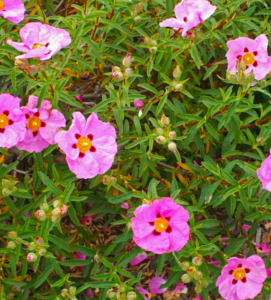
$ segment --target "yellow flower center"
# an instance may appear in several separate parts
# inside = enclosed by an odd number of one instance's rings
[[[42,123],[40,119],[36,116],[32,117],[31,116],[28,120],[27,128],[33,131],[34,132],[35,132],[41,127],[41,123]]]
[[[246,52],[242,58],[243,60],[246,64],[247,65],[253,64],[255,62],[254,55],[254,54],[247,52],[247,54]]]
[[[92,146],[92,144],[89,138],[85,137],[82,137],[78,139],[77,148],[79,149],[81,153],[84,153],[88,151]]]
[[[157,232],[162,232],[166,230],[167,230],[168,226],[169,226],[168,224],[168,220],[163,218],[158,218],[158,220],[154,222],[154,225]]]
[[[5,6],[5,4],[3,0],[0,0],[0,10],[3,10]]]
[[[238,268],[233,272],[234,278],[236,280],[241,280],[245,277],[246,273],[244,269]]]
[[[4,114],[0,114],[0,129],[4,129],[9,123],[9,121],[6,115]]]
[[[45,45],[43,44],[35,43],[32,48],[33,49],[35,49],[39,47],[43,47]],[[2,0],[0,0],[0,1],[1,1]]]

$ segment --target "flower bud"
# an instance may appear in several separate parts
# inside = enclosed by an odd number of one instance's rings
[[[180,66],[181,65],[177,65],[174,70],[173,73],[173,77],[177,79],[179,79],[181,76],[182,72]]]
[[[198,271],[196,271],[193,275],[194,279],[196,280],[200,280],[202,277],[202,272]]]
[[[203,35],[203,31],[201,30],[197,30],[195,33],[195,37],[197,38],[201,38]]]
[[[61,216],[61,209],[58,207],[54,209],[51,214],[53,215],[51,216]]]
[[[42,222],[42,221],[46,220],[46,216],[47,217],[45,212],[43,210],[39,210],[36,212],[36,216],[37,220]]]
[[[228,71],[226,75],[226,79],[230,80],[231,81],[235,81],[236,79],[236,74],[232,72]]]
[[[171,131],[170,133],[169,131],[169,138],[171,139],[175,139],[177,135],[175,131]]]
[[[196,266],[201,266],[203,262],[203,261],[201,257],[195,257],[192,259],[192,263]]]
[[[241,59],[237,61],[236,69],[239,71],[245,71],[246,69],[246,64],[244,60],[242,59]]]
[[[161,128],[156,128],[155,130],[157,135],[163,135],[164,134],[164,130]]]
[[[190,266],[187,270],[187,272],[189,276],[193,276],[196,271],[196,269],[193,265],[191,268]]]
[[[250,72],[246,74],[246,79],[250,81],[254,80],[255,78],[253,71],[250,71]]]
[[[36,242],[30,242],[28,246],[28,249],[30,250],[34,250],[38,247],[37,246]]]
[[[112,176],[110,179],[110,184],[112,184],[112,185],[116,183],[117,183],[117,178]]]
[[[107,296],[110,300],[111,299],[115,298],[116,294],[114,290],[115,289],[109,289],[107,292]]]
[[[154,40],[148,37],[143,37],[144,41],[145,44],[149,46],[157,46],[157,42]]]
[[[177,83],[174,88],[177,92],[178,91],[182,89],[183,89],[183,84]]]
[[[94,257],[94,261],[99,264],[100,264],[100,259],[97,253]]]
[[[37,74],[39,69],[38,68],[36,65],[32,65],[27,67],[26,66],[25,70],[28,74],[33,75]]]
[[[40,209],[46,212],[48,212],[50,208],[47,202],[43,202],[45,203],[40,204]]]
[[[17,233],[14,231],[10,231],[12,232],[8,232],[8,237],[11,239],[17,239]]]
[[[124,71],[126,72],[124,73],[126,77],[131,77],[133,74],[133,69],[132,68],[128,68]]]
[[[119,71],[115,72],[111,75],[114,76],[112,78],[115,82],[119,82],[123,80],[124,78],[123,73]]]
[[[143,100],[142,102],[140,99],[136,99],[135,98],[134,103],[135,108],[139,108],[144,106]]]
[[[44,61],[40,63],[38,67],[40,72],[43,72],[47,70],[48,68],[48,63]]]
[[[22,69],[26,68],[28,65],[28,60],[26,59],[16,59],[15,61],[15,65]]]
[[[191,280],[189,275],[187,274],[183,274],[181,278],[182,282],[185,283],[189,283]]]
[[[150,53],[155,54],[157,51],[157,47],[152,47],[149,49]]]
[[[15,187],[11,187],[13,188],[3,188],[2,191],[2,195],[5,196],[9,196],[10,195],[18,189]]]
[[[7,248],[13,250],[15,249],[17,245],[16,244],[14,241],[9,241],[6,247]]]
[[[168,144],[168,149],[172,152],[176,154],[178,153],[177,147],[176,143],[172,142]]]
[[[181,263],[181,266],[182,270],[186,271],[189,267],[190,266],[189,262],[185,261],[186,262]]]
[[[167,141],[165,137],[163,136],[158,136],[156,139],[157,143],[161,144],[165,144]]]
[[[138,117],[140,118],[142,116],[143,112],[143,108],[141,108],[138,113]]]
[[[141,21],[141,16],[138,16],[134,17],[134,22],[136,23]]]
[[[2,181],[2,186],[5,188],[9,189],[13,188],[16,183],[16,182],[3,178]]]
[[[63,204],[61,199],[58,199],[54,201],[53,204],[54,208],[58,208],[62,207]]]
[[[131,230],[132,227],[131,222],[128,222],[126,226],[127,226],[128,231]]]
[[[37,257],[35,253],[29,253],[27,257],[27,261],[31,262],[35,262],[37,259]]]
[[[129,67],[130,66],[132,61],[131,54],[129,51],[126,56],[123,60],[122,63],[124,67]]]
[[[45,256],[45,255],[47,252],[45,248],[40,248],[39,253],[40,256]]]
[[[36,240],[36,244],[40,246],[43,245],[44,241],[43,238],[39,237],[37,237]]]
[[[52,222],[55,223],[59,222],[61,219],[61,215],[57,215],[57,216],[54,215],[50,218],[52,218]]]
[[[198,294],[200,294],[202,291],[202,287],[201,287],[197,285],[195,288],[195,292]]]
[[[134,10],[136,14],[137,12],[137,14],[143,11],[143,2],[138,3],[135,7],[135,9]]]
[[[65,215],[67,213],[68,207],[67,205],[63,205],[60,209],[61,213],[61,215]]]
[[[115,66],[112,67],[112,71],[113,73],[116,72],[120,72],[121,70],[119,67]]]
[[[259,136],[256,138],[256,142],[260,145],[264,145],[264,139],[261,137]]]
[[[74,297],[76,294],[76,287],[72,286],[72,288],[71,286],[68,293],[70,294],[68,295]]]
[[[103,178],[103,184],[105,185],[109,185],[110,183],[110,176],[108,175],[104,175]]]
[[[163,114],[161,118],[161,122],[163,126],[166,126],[170,124],[170,119]]]
[[[130,300],[136,300],[137,298],[137,296],[135,292],[129,292],[127,295],[127,299]]]
[[[68,295],[68,290],[66,289],[62,289],[61,292],[61,296],[63,297],[67,297]]]

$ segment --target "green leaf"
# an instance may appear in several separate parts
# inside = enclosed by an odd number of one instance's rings
[[[200,56],[196,46],[195,44],[192,44],[190,50],[189,49],[192,58],[194,61],[198,69],[200,69],[202,63],[201,62]]]
[[[69,252],[71,252],[71,250],[69,246],[67,246],[69,245],[65,243],[63,239],[61,239],[54,235],[50,234],[48,238],[49,240],[50,241],[60,248]]]
[[[37,279],[34,285],[34,287],[35,289],[39,287],[46,279],[48,279],[49,276],[54,269],[54,267],[55,266],[51,265],[45,269]]]
[[[52,191],[54,193],[59,196],[60,195],[62,194],[60,190],[61,189],[58,189],[55,185],[48,177],[48,176],[43,173],[39,171],[38,172],[39,176],[46,186],[50,188]]]

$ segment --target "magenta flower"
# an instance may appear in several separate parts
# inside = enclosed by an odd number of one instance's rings
[[[257,251],[257,253],[264,253],[262,254],[266,253],[269,253],[271,249],[270,248],[267,244],[263,243],[259,244],[258,243],[255,247]]]
[[[91,298],[94,298],[94,294],[92,292],[90,288],[88,288],[87,292],[87,296]]]
[[[79,252],[76,252],[76,259],[79,260],[85,260],[86,259],[86,255],[83,254]],[[79,269],[82,273],[83,269],[83,266],[79,266]]]
[[[177,284],[177,285],[174,290],[175,293],[180,294],[185,294],[189,291],[188,290],[187,286],[182,283],[181,283]]]
[[[63,29],[58,28],[45,24],[38,22],[31,22],[20,29],[20,35],[23,43],[19,43],[8,40],[7,43],[15,48],[19,51],[26,53],[15,58],[18,59],[23,59],[34,58],[38,57],[42,60],[48,60],[61,49],[69,45],[72,41],[70,36],[68,32]]]
[[[24,19],[25,7],[21,0],[0,0],[0,14],[3,18],[7,19],[12,22],[16,24],[20,22]]]
[[[243,229],[245,230],[249,230],[252,228],[250,227],[252,226],[246,224],[242,225]]]
[[[135,98],[134,103],[135,108],[139,108],[144,106],[143,100],[142,102],[140,99],[136,99]]]
[[[268,277],[271,276],[271,269],[267,269],[267,275]]]
[[[89,216],[82,218],[81,219],[81,223],[86,224],[84,225],[89,225],[91,223],[93,218],[96,218],[94,217],[98,215],[93,215],[95,216]]]
[[[207,263],[213,265],[217,267],[221,265],[222,264],[218,261],[211,261]]]
[[[243,60],[246,65],[246,69],[245,73],[252,71],[254,74],[255,79],[260,80],[264,78],[271,70],[271,57],[269,57],[267,52],[268,42],[267,36],[261,33],[255,40],[245,37],[240,37],[236,39],[227,42],[227,46],[229,49],[226,55],[228,62],[228,71],[236,73],[237,72],[236,65],[238,60]]]
[[[16,145],[18,149],[23,150],[30,152],[40,152],[46,148],[50,145],[55,143],[54,139],[58,129],[66,126],[66,121],[64,115],[57,110],[52,109],[52,103],[48,100],[42,100],[40,109],[36,108],[38,100],[38,97],[32,95],[29,98],[27,107],[22,107],[22,110],[27,120],[27,130],[25,136],[25,138]]]
[[[189,228],[187,221],[189,218],[189,213],[181,206],[175,203],[173,199],[165,197],[160,201],[155,199],[151,205],[144,204],[138,207],[134,212],[135,217],[131,219],[132,224],[132,228],[134,235],[134,240],[137,245],[143,249],[153,252],[156,254],[162,254],[168,251],[178,251],[184,247],[189,238]]]
[[[202,23],[212,15],[215,11],[217,7],[211,5],[209,1],[205,0],[182,0],[182,2],[176,5],[174,9],[175,14],[176,18],[167,19],[160,23],[160,27],[182,28],[182,37],[186,36],[188,31],[193,28],[198,26],[199,23]]]
[[[258,255],[253,255],[248,258],[241,259],[234,257],[229,259],[227,265],[222,268],[221,275],[217,278],[216,284],[222,297],[228,300],[251,299],[255,298],[261,291],[265,280],[267,276],[266,268],[264,262]]]
[[[10,148],[16,145],[20,141],[24,139],[26,130],[26,120],[24,115],[20,107],[20,103],[21,99],[17,97],[16,98],[8,94],[1,94],[0,97],[0,147],[5,147]]]
[[[145,253],[141,253],[136,256],[130,263],[132,266],[138,265],[139,264],[148,258],[148,255],[144,252]]]
[[[160,289],[160,286],[166,283],[166,280],[161,277],[153,277],[150,282],[149,284],[149,288],[152,295],[161,294],[163,294],[167,289],[168,288]]]
[[[263,185],[263,187],[261,188],[268,190],[270,193],[271,191],[271,155],[270,155],[262,162],[261,167],[262,168],[257,169],[257,174],[259,178]],[[270,152],[271,154],[271,150],[270,148]]]
[[[75,112],[73,115],[73,122],[68,131],[61,131],[56,134],[55,140],[59,145],[60,149],[66,153],[66,160],[71,171],[76,174],[77,178],[82,178],[86,179],[95,177],[97,175],[101,175],[108,171],[113,164],[115,155],[117,153],[116,132],[114,127],[108,123],[102,122],[95,113],[92,113],[86,121],[85,117],[79,112]]]
[[[145,300],[149,300],[151,299],[151,295],[150,294],[147,290],[142,287],[137,287],[136,290],[143,296]]]

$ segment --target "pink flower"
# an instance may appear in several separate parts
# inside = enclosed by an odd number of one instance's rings
[[[271,269],[267,269],[267,276],[271,276]]]
[[[91,298],[94,298],[94,296],[90,288],[88,288],[87,292],[87,296]]]
[[[174,291],[175,293],[182,294],[182,293],[185,294],[189,291],[188,290],[187,286],[182,283],[180,283],[175,287]]]
[[[23,216],[26,217],[30,217],[30,213],[28,212]]]
[[[145,289],[141,287],[137,287],[136,290],[141,294],[143,294],[141,295],[145,298],[143,299],[150,300],[151,298],[150,293]]]
[[[129,203],[125,202],[121,205],[121,208],[128,209],[129,209]]]
[[[86,224],[84,225],[89,225],[92,221],[92,219],[96,216],[98,216],[96,215],[94,216],[89,216],[82,218],[81,219],[81,223]]]
[[[0,147],[5,147],[10,148],[16,145],[20,141],[24,139],[26,130],[25,128],[26,120],[24,115],[19,106],[21,99],[17,97],[16,98],[8,94],[1,94],[0,97]]]
[[[168,251],[178,251],[184,247],[189,238],[189,228],[187,221],[189,217],[189,212],[175,202],[172,198],[165,197],[160,201],[155,199],[151,205],[144,204],[138,207],[134,212],[135,217],[131,219],[132,224],[132,228],[134,235],[134,240],[137,245],[143,249],[153,252],[156,254],[162,254]]]
[[[207,263],[218,267],[219,266],[222,264],[218,261],[211,261]]]
[[[26,53],[15,58],[18,59],[23,59],[34,58],[38,57],[42,60],[48,60],[61,49],[69,45],[72,41],[70,36],[68,32],[63,29],[58,28],[45,24],[38,22],[31,22],[20,29],[20,35],[23,43],[19,43],[8,40],[7,43],[15,48],[19,51]]]
[[[144,106],[144,104],[140,99],[136,99],[135,98],[134,103],[135,108],[139,108]]]
[[[217,278],[216,284],[222,297],[228,300],[251,299],[255,298],[261,291],[265,280],[267,276],[266,268],[264,262],[258,255],[253,255],[248,258],[241,259],[234,257],[229,259],[227,265],[222,268],[221,275]]]
[[[100,121],[96,113],[92,113],[86,121],[85,117],[79,112],[75,112],[73,115],[73,122],[68,131],[61,131],[56,134],[55,140],[59,145],[60,149],[66,153],[66,160],[71,171],[76,174],[77,178],[83,178],[85,179],[92,178],[99,174],[103,174],[109,170],[114,161],[115,154],[117,153],[116,132],[114,127],[108,123]]]
[[[266,253],[270,252],[271,249],[270,248],[267,244],[263,243],[256,245],[255,247],[257,251],[257,253]]]
[[[263,187],[261,188],[268,190],[270,193],[271,191],[271,156],[269,156],[262,162],[261,167],[262,168],[257,169],[257,174],[263,185]],[[270,148],[270,152],[271,154],[271,150]]]
[[[79,260],[85,260],[86,259],[86,255],[83,254],[79,252],[76,252],[76,259]],[[79,266],[79,269],[82,273],[83,269],[83,266]]]
[[[12,22],[16,24],[20,22],[24,19],[25,7],[21,0],[0,0],[0,14],[3,18],[7,19]]]
[[[227,237],[223,237],[219,238],[219,241],[229,240],[229,238]],[[229,242],[223,242],[224,247],[225,246],[228,246],[229,244]]]
[[[163,294],[167,289],[168,288],[160,289],[160,286],[166,283],[166,280],[161,277],[153,277],[150,282],[149,284],[149,288],[152,295],[161,294]]]
[[[252,229],[251,228],[251,226],[246,224],[242,225],[243,229],[248,230]]]
[[[63,205],[60,209],[61,213],[61,215],[65,215],[66,214],[68,210],[68,206],[67,205]]]
[[[83,99],[81,95],[78,95],[74,98],[77,98],[75,99],[81,102],[83,101]]]
[[[138,265],[139,264],[143,261],[148,258],[148,255],[144,252],[145,253],[141,253],[136,256],[130,263],[132,266]]]
[[[202,298],[200,294],[197,295],[197,296],[192,299],[194,300],[202,300]]]
[[[237,61],[242,59],[246,65],[246,69],[245,73],[252,71],[254,74],[255,79],[260,80],[264,78],[271,70],[271,57],[269,57],[267,52],[268,42],[266,35],[262,34],[254,40],[246,37],[240,37],[236,39],[227,42],[227,46],[229,49],[226,55],[228,62],[228,71],[236,73],[237,71],[236,67]]]
[[[42,100],[40,109],[36,108],[38,100],[38,97],[32,95],[29,98],[27,107],[22,107],[22,110],[27,120],[27,130],[25,136],[25,138],[16,145],[19,150],[24,150],[30,152],[40,152],[46,148],[50,145],[55,143],[54,139],[58,129],[66,126],[66,121],[64,115],[57,110],[52,109],[52,103],[48,100]]]
[[[217,7],[211,5],[209,1],[205,0],[182,0],[182,2],[176,5],[174,9],[175,14],[176,18],[167,19],[160,23],[160,27],[182,28],[182,36],[186,36],[188,31],[204,21],[210,17],[215,11]]]

